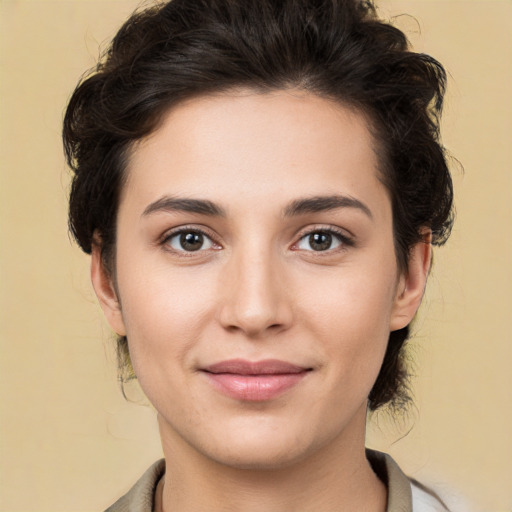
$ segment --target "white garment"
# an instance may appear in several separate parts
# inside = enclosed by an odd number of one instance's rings
[[[446,512],[447,509],[436,499],[431,495],[426,492],[412,482],[411,484],[412,496],[412,512]]]

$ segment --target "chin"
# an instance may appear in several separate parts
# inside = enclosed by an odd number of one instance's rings
[[[235,429],[226,429],[216,435],[209,436],[207,444],[203,444],[202,449],[203,453],[211,459],[223,465],[237,469],[252,470],[277,470],[289,467],[299,462],[318,449],[318,440],[310,439],[299,425],[294,426],[288,422],[286,425],[274,424],[258,425],[256,420],[252,427],[245,425],[242,429],[240,425]]]
[[[222,450],[215,450],[216,453],[210,455],[216,462],[226,466],[241,470],[264,471],[280,470],[292,466],[296,463],[305,458],[306,454],[309,450],[294,446],[294,447],[281,444],[279,446],[275,443],[264,444],[260,442],[253,445],[247,444],[240,446],[236,443]]]

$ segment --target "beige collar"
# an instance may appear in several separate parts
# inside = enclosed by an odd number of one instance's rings
[[[412,512],[412,494],[410,481],[391,457],[383,453],[367,449],[366,455],[374,471],[388,489],[388,500],[386,512]],[[104,512],[153,512],[155,490],[159,481],[165,472],[165,460],[161,459],[155,463],[148,469],[131,489],[131,490]]]

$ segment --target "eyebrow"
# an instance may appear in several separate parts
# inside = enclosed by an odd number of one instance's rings
[[[177,211],[188,212],[210,216],[225,216],[225,212],[222,208],[211,201],[207,200],[186,198],[180,198],[169,196],[164,196],[147,206],[142,215],[145,216],[158,212],[172,212]]]
[[[284,211],[284,216],[295,216],[319,212],[332,210],[340,208],[354,208],[360,210],[371,219],[373,219],[372,213],[368,206],[359,200],[350,196],[338,195],[330,195],[328,196],[316,196],[295,200],[286,207]]]
[[[291,202],[284,210],[284,217],[290,217],[342,208],[354,208],[360,210],[372,220],[373,216],[369,208],[364,203],[357,199],[350,196],[338,195],[330,195],[328,196],[316,196],[298,199]],[[187,198],[180,198],[169,196],[164,196],[148,205],[141,216],[146,216],[158,212],[171,212],[178,211],[187,212],[210,216],[225,217],[226,213],[224,209],[213,202],[208,200]]]

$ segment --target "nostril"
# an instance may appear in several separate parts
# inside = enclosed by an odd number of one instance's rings
[[[259,283],[258,287],[245,286],[243,294],[239,286],[232,295],[226,290],[223,297],[219,302],[218,317],[220,323],[226,331],[233,334],[242,332],[251,337],[259,337],[271,333],[276,334],[291,325],[292,315],[290,304],[284,301],[280,294],[268,287],[262,288]]]

